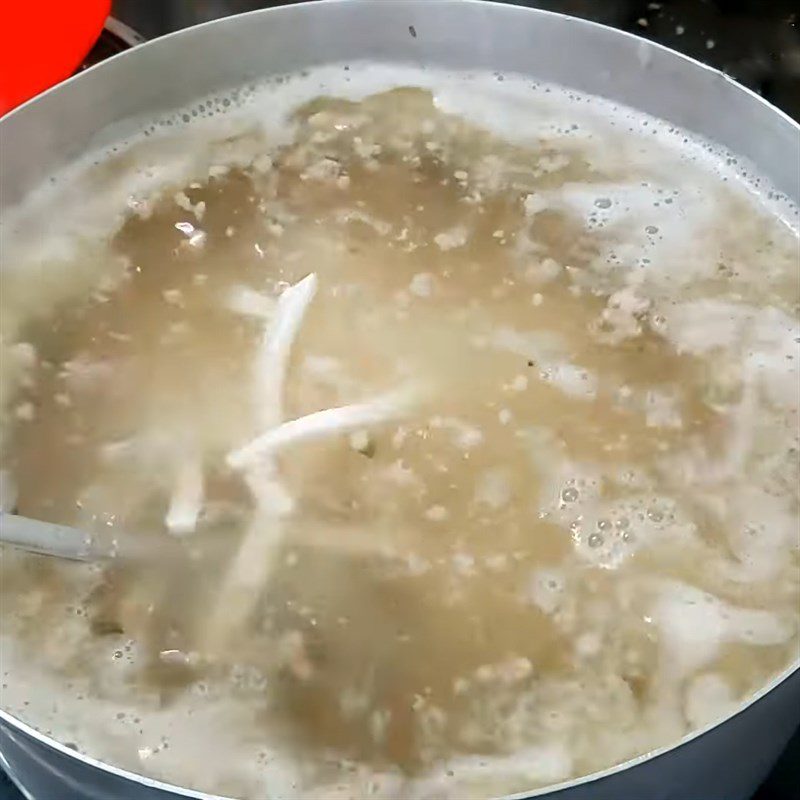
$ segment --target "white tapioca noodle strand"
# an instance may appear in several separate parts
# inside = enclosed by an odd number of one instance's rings
[[[216,605],[210,617],[205,634],[205,643],[213,647],[224,644],[230,634],[249,616],[272,569],[273,556],[283,538],[282,519],[293,511],[294,502],[277,474],[277,466],[273,458],[266,458],[252,465],[244,477],[255,501],[255,509],[238,551],[231,561],[220,588]],[[273,426],[281,422],[286,377],[291,351],[309,306],[317,291],[318,284],[317,275],[313,273],[284,291],[278,300],[274,315],[267,324],[255,359],[253,400],[259,424]]]
[[[380,424],[404,416],[408,411],[414,396],[413,391],[408,389],[392,392],[364,402],[321,410],[284,423],[269,430],[243,447],[229,454],[227,460],[230,467],[244,469],[272,456],[278,451],[294,443],[318,440],[359,430],[365,427]]]

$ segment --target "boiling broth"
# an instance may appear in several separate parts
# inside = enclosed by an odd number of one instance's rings
[[[243,797],[480,797],[519,791],[584,775],[670,742],[734,709],[798,656],[798,241],[791,208],[768,202],[763,187],[733,181],[736,167],[668,126],[558,89],[483,76],[408,75],[409,88],[376,87],[398,83],[375,68],[355,95],[346,69],[266,87],[233,113],[175,129],[161,127],[84,171],[83,190],[108,197],[157,163],[161,172],[107,211],[46,220],[34,205],[10,233],[3,279],[3,470],[8,506],[29,517],[72,524],[121,543],[140,539],[153,556],[84,566],[2,551],[3,705],[8,711],[94,757],[183,786]],[[122,216],[110,235],[76,230],[112,211]],[[258,115],[282,97],[281,135],[270,132]],[[259,439],[292,419],[281,446]],[[38,246],[24,228],[53,223]],[[183,145],[196,159],[169,173]]]

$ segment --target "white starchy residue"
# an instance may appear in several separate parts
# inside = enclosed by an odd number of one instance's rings
[[[17,342],[9,348],[11,356],[21,368],[26,370],[33,369],[37,363],[37,353],[35,347],[31,344],[27,342]]]
[[[229,173],[230,169],[227,165],[211,165],[208,171],[209,177],[214,178],[219,178],[223,177]]]
[[[679,400],[676,396],[652,388],[645,393],[645,407],[646,423],[648,427],[655,427],[677,429],[681,428],[683,423],[679,406]]]
[[[338,388],[342,388],[348,385],[343,364],[339,359],[329,356],[322,356],[311,354],[307,354],[302,365],[303,372],[310,378],[320,383]]]
[[[455,574],[468,577],[476,574],[475,559],[473,555],[462,551],[459,551],[452,556],[451,563],[453,570]]]
[[[143,762],[153,756],[155,751],[151,746],[145,746],[137,749],[138,753],[139,757]]]
[[[182,191],[178,191],[173,197],[175,203],[182,209],[193,213],[194,207],[189,197]]]
[[[440,250],[446,251],[464,246],[467,242],[468,238],[468,230],[462,225],[458,225],[450,229],[441,232],[434,237],[434,242]]]
[[[439,522],[444,521],[449,517],[449,513],[445,507],[441,505],[433,505],[424,511],[424,517],[430,521]]]
[[[377,144],[373,142],[366,142],[359,136],[355,136],[353,139],[353,148],[355,153],[363,160],[368,160],[380,153],[382,148]]]
[[[516,392],[523,392],[528,389],[529,382],[527,376],[519,374],[515,376],[510,385],[511,389]]]
[[[759,380],[760,376],[753,366],[745,368],[742,384],[741,399],[727,410],[728,420],[726,442],[721,456],[707,464],[707,468],[699,478],[703,483],[718,483],[728,480],[741,473],[753,446],[755,431],[754,426],[759,404]]]
[[[357,430],[350,434],[349,439],[350,447],[354,450],[361,453],[366,453],[369,451],[372,441],[369,432],[365,428],[360,430]]]
[[[336,182],[340,175],[340,166],[339,162],[331,158],[323,157],[306,168],[300,175],[301,180],[307,180],[323,182]]]
[[[389,482],[397,486],[412,488],[417,488],[422,485],[420,479],[412,468],[408,466],[401,460],[396,460],[386,467],[382,473],[382,477]]]
[[[484,471],[478,478],[476,485],[474,499],[477,504],[485,506],[493,510],[499,510],[510,503],[512,492],[511,474],[506,468],[498,467]]]
[[[392,437],[391,443],[393,448],[396,450],[400,449],[403,445],[408,437],[409,431],[407,427],[401,425],[397,427]]]
[[[597,327],[595,334],[600,341],[609,344],[617,344],[628,338],[638,336],[642,330],[641,321],[649,310],[651,303],[649,299],[642,297],[636,287],[627,287],[614,293],[609,297],[606,308],[602,312],[600,316],[601,323]]]
[[[734,606],[709,593],[682,582],[666,580],[651,615],[658,626],[664,668],[679,679],[716,658],[723,644],[738,643],[760,646],[778,645],[788,641],[795,632],[796,624],[770,611]]]
[[[202,510],[204,494],[204,483],[202,463],[198,458],[188,458],[183,460],[176,472],[173,490],[165,520],[165,524],[170,533],[180,536],[193,533],[196,528],[198,518]]]
[[[509,565],[509,556],[505,553],[496,553],[485,557],[484,562],[489,569],[495,572],[501,572],[507,569]]]
[[[532,193],[527,195],[526,195],[523,201],[523,207],[525,216],[530,218],[543,211],[548,208],[548,204],[546,200],[541,194]]]
[[[482,443],[484,439],[484,434],[479,428],[456,417],[446,417],[436,416],[430,419],[430,426],[435,429],[443,429],[448,431],[452,434],[453,442],[459,449],[467,451],[476,447]]]
[[[28,401],[21,403],[16,407],[14,412],[17,419],[24,421],[32,421],[36,416],[36,409],[32,402]]]
[[[434,284],[434,279],[432,273],[416,273],[413,277],[409,285],[409,291],[416,296],[425,298],[430,297],[433,292]]]
[[[723,677],[715,673],[702,673],[691,680],[686,690],[684,705],[684,712],[688,722],[693,729],[702,727],[729,715],[735,709],[736,701],[732,688]]]
[[[514,657],[500,662],[481,665],[475,672],[475,679],[480,683],[497,683],[509,685],[521,682],[530,676],[533,671],[533,666],[529,659],[524,657]]]
[[[555,279],[562,273],[563,269],[562,265],[554,259],[547,257],[542,260],[540,264],[540,273],[549,280]]]
[[[716,298],[704,298],[671,305],[663,310],[666,321],[666,335],[674,344],[679,353],[688,353],[696,355],[704,355],[714,350],[728,346],[740,338],[746,326],[752,322],[757,312],[752,307]]]
[[[542,377],[546,382],[551,384],[570,397],[583,400],[594,400],[597,394],[598,382],[596,376],[585,369],[569,363],[557,363],[549,365],[543,365]]]
[[[371,228],[377,233],[382,236],[388,235],[392,229],[391,223],[380,219],[360,209],[346,209],[337,212],[336,217],[338,221],[342,223],[359,222]]]
[[[602,637],[596,631],[589,631],[579,635],[575,641],[575,652],[581,657],[587,658],[596,655],[600,651],[602,644]]]
[[[133,454],[136,448],[136,443],[132,438],[103,443],[99,449],[100,459],[104,462],[112,463]]]
[[[271,171],[273,167],[273,161],[270,155],[266,154],[262,154],[255,159],[252,163],[253,168],[257,173],[265,174]]]
[[[201,221],[205,213],[206,205],[204,201],[201,201],[196,204],[193,204],[188,196],[182,191],[180,191],[175,194],[173,198],[176,204],[182,209],[192,213],[198,221]]]
[[[378,744],[382,744],[386,737],[386,734],[392,715],[391,711],[387,709],[379,709],[372,712],[369,725],[373,741]]]
[[[500,679],[506,683],[516,683],[524,680],[531,676],[533,672],[533,666],[529,658],[523,657],[516,657],[500,664],[498,672]]]
[[[554,741],[549,743],[523,749],[510,755],[478,755],[460,756],[445,762],[420,779],[414,795],[415,800],[461,800],[474,797],[497,796],[504,793],[501,787],[512,786],[535,786],[563,781],[571,775],[573,767],[572,758],[565,742]]]
[[[126,207],[132,211],[141,219],[147,219],[152,215],[153,209],[153,200],[145,200],[132,195],[127,198],[125,203]]]
[[[309,658],[304,636],[301,631],[293,630],[285,633],[278,642],[278,654],[282,662],[286,665],[293,676],[301,681],[307,681],[313,676],[314,668]]]
[[[569,165],[570,161],[569,157],[562,153],[558,153],[551,155],[545,155],[540,157],[537,162],[537,167],[545,173],[551,173],[559,171]]]
[[[172,322],[168,324],[166,335],[162,337],[162,341],[173,341],[178,338],[185,336],[190,332],[191,326],[186,322],[181,321],[177,322]]]
[[[87,355],[82,353],[71,360],[64,363],[60,374],[71,391],[89,391],[102,385],[106,385],[113,378],[114,368],[111,362],[107,360],[93,360]]]
[[[566,582],[564,576],[559,570],[542,568],[533,572],[528,583],[525,593],[525,599],[531,602],[546,614],[550,615],[556,612],[563,602],[566,589]]]
[[[183,294],[181,290],[176,288],[177,289],[170,289],[162,291],[162,297],[169,304],[177,306],[183,306],[184,302]]]

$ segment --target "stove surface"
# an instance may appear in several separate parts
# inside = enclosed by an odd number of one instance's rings
[[[538,2],[502,0],[583,17],[635,33],[673,48],[721,70],[754,90],[800,121],[800,14],[791,0],[664,0],[657,2],[642,0],[542,0]],[[113,20],[81,68],[91,66],[135,44],[139,37],[151,38],[185,27],[232,14],[280,4],[246,0],[113,0]],[[799,728],[783,755],[753,800],[800,800],[800,732]],[[0,770],[0,800],[24,800],[4,774]]]

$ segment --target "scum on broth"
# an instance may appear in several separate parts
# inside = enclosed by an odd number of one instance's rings
[[[107,246],[90,242],[76,262],[91,289],[73,301],[60,286],[43,314],[20,314],[4,327],[4,479],[19,513],[146,541],[153,559],[87,567],[2,552],[3,704],[9,710],[90,754],[180,785],[245,797],[482,796],[522,790],[585,774],[669,742],[734,708],[798,655],[797,238],[741,189],[644,134],[567,126],[521,143],[485,130],[421,89],[396,89],[357,100],[317,97],[294,112],[294,138],[276,148],[254,128],[203,145],[218,156],[200,174],[131,200],[126,219]],[[250,473],[231,467],[229,455],[280,421],[395,394],[406,386],[405,402],[375,422],[286,446]],[[256,367],[284,295],[310,274],[317,280],[291,345],[279,420]],[[101,165],[108,180],[118,182],[137,159],[137,146]],[[4,278],[7,297],[24,297],[30,283],[21,271]],[[215,731],[210,761],[203,728]]]

